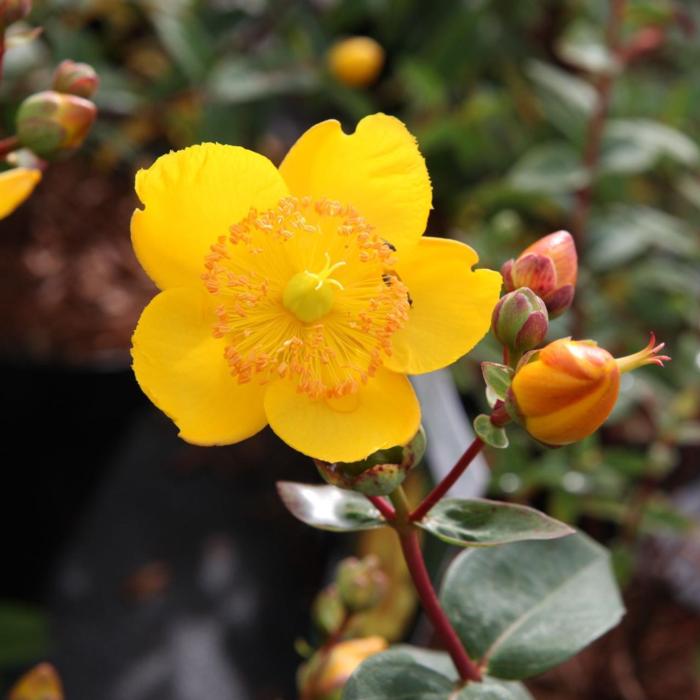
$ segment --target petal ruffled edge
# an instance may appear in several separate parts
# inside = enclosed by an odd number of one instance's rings
[[[400,256],[396,271],[408,288],[412,303],[407,324],[392,336],[392,354],[384,363],[392,371],[410,374],[419,374],[435,370],[448,365],[467,353],[484,337],[490,327],[492,311],[499,298],[502,282],[500,273],[487,269],[471,269],[478,261],[478,254],[469,245],[450,239],[425,237],[406,255]]]
[[[180,288],[167,290],[157,295],[143,311],[132,339],[132,365],[139,385],[152,402],[176,423],[184,440],[197,445],[219,445],[235,443],[254,435],[267,424],[263,404],[264,387],[255,383],[239,384],[231,375],[225,359],[223,342],[213,337],[211,331],[215,317],[207,294],[197,290]]]
[[[424,159],[419,150],[415,139],[402,122],[393,117],[379,113],[363,118],[358,124],[354,133],[346,134],[337,120],[328,120],[315,125],[304,133],[290,150],[280,167],[280,171],[292,193],[298,196],[333,199],[352,206],[375,227],[379,235],[400,250],[415,244],[423,234],[432,204],[432,188]]]
[[[253,207],[262,211],[276,206],[288,191],[283,179],[273,164],[266,157],[241,147],[210,143],[204,143],[166,154],[158,158],[149,168],[139,170],[136,175],[136,192],[145,208],[135,210],[131,220],[132,242],[136,255],[145,271],[160,289],[199,285],[205,257],[218,237],[228,235],[231,226],[244,218]]]

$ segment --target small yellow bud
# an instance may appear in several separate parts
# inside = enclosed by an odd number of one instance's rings
[[[530,361],[525,358],[517,370],[508,393],[508,408],[513,418],[519,421],[534,438],[548,445],[564,445],[580,440],[596,431],[611,413],[619,394],[620,374],[646,364],[661,364],[669,357],[656,355],[664,345],[654,346],[653,334],[652,341],[643,351],[617,360],[606,350],[589,341],[576,341],[566,338],[554,341],[541,350],[532,354]]]
[[[330,72],[338,81],[352,87],[365,87],[375,82],[382,68],[384,61],[384,51],[380,44],[370,37],[357,36],[338,41],[330,49],[327,60]]]

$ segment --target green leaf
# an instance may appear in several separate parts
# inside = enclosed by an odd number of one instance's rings
[[[366,530],[383,526],[385,522],[379,513],[367,498],[356,492],[343,490],[329,485],[311,485],[292,482],[277,482],[278,493],[286,507],[296,518],[313,527],[324,530],[339,532]]]
[[[443,499],[433,507],[418,525],[443,541],[463,547],[487,547],[525,540],[542,540],[558,538],[573,534],[574,530],[568,526],[530,507],[482,499]]]
[[[481,414],[474,419],[473,426],[476,434],[489,446],[499,449],[503,449],[508,447],[509,441],[505,429],[497,426],[492,423],[489,416],[484,414]]]
[[[698,248],[692,228],[684,221],[654,208],[638,205],[626,205],[618,204],[592,216],[589,228],[589,238],[587,262],[595,271],[608,270],[622,265],[654,248],[666,251],[686,258],[696,253]]]
[[[9,601],[0,601],[0,668],[6,668],[24,665],[35,662],[46,653],[48,632],[46,618],[40,610],[26,605]]]
[[[510,182],[513,187],[525,191],[533,191],[557,194],[574,191],[586,185],[588,181],[588,174],[581,164],[581,155],[571,146],[562,142],[536,145],[524,154],[513,167],[509,175]]]
[[[399,645],[385,652],[370,657],[358,667],[347,683],[342,696],[343,700],[532,700],[531,696],[521,684],[485,678],[482,683],[470,683],[461,689],[457,689],[458,676],[447,653],[421,649],[405,645]]]
[[[576,21],[571,24],[557,43],[557,52],[562,59],[577,67],[594,74],[614,73],[619,67],[618,62],[605,45],[605,40],[600,28],[586,21]]]
[[[516,543],[493,549],[469,549],[457,557],[446,574],[441,597],[444,608],[470,655],[480,659],[492,676],[508,679],[523,679],[543,672],[561,663],[617,624],[624,610],[610,564],[608,551],[584,535],[580,533],[562,539]]]
[[[491,389],[499,399],[505,401],[507,391],[510,386],[514,372],[512,368],[502,364],[491,362],[481,362],[482,373],[487,386]]]
[[[662,123],[646,119],[638,119],[630,120],[616,119],[607,121],[604,133],[601,154],[600,173],[632,174],[646,171],[654,167],[663,157],[687,166],[695,166],[700,159],[700,150],[693,140],[683,133]]]

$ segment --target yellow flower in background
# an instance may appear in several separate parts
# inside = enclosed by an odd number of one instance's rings
[[[361,36],[356,36],[337,41],[330,49],[327,59],[330,72],[340,82],[351,87],[365,87],[371,85],[377,78],[384,64],[384,51],[381,45],[371,37]]]
[[[200,446],[239,442],[269,425],[287,443],[302,453],[330,462],[359,460],[376,450],[408,442],[420,427],[420,407],[406,374],[422,373],[446,366],[470,350],[485,334],[502,284],[498,272],[471,269],[479,258],[471,248],[456,241],[422,236],[431,205],[431,187],[425,164],[413,137],[399,120],[379,113],[361,120],[353,134],[345,134],[336,120],[325,121],[309,129],[293,147],[278,170],[265,157],[240,147],[206,143],[165,155],[136,176],[136,190],[144,206],[132,215],[132,239],[139,261],[161,291],[144,310],[133,337],[133,369],[144,392],[179,426],[181,438]]]
[[[31,168],[17,167],[0,173],[0,219],[7,217],[32,194],[33,190],[41,179],[42,175],[40,170]]]
[[[510,411],[533,437],[548,445],[566,445],[580,440],[596,431],[610,415],[619,394],[620,374],[648,364],[662,365],[670,357],[657,355],[665,344],[656,345],[653,334],[647,347],[635,354],[615,359],[608,351],[591,341],[575,341],[568,338],[558,339],[532,355],[534,359],[524,364],[517,370],[509,391]]]

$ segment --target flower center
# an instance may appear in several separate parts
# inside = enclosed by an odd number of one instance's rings
[[[217,321],[212,334],[225,340],[225,355],[232,373],[239,382],[289,380],[310,397],[337,400],[355,393],[373,376],[391,350],[391,336],[406,323],[409,311],[408,290],[395,272],[396,253],[353,208],[334,201],[286,197],[274,208],[262,213],[252,209],[244,219],[232,226],[228,237],[220,237],[206,257],[203,281],[208,291],[215,296]]]
[[[325,316],[332,309],[335,289],[343,289],[343,285],[337,280],[329,276],[337,269],[345,265],[347,261],[340,261],[331,266],[329,253],[325,252],[325,264],[321,272],[315,273],[305,270],[294,275],[286,285],[283,295],[283,305],[300,320],[307,323],[311,323]]]

